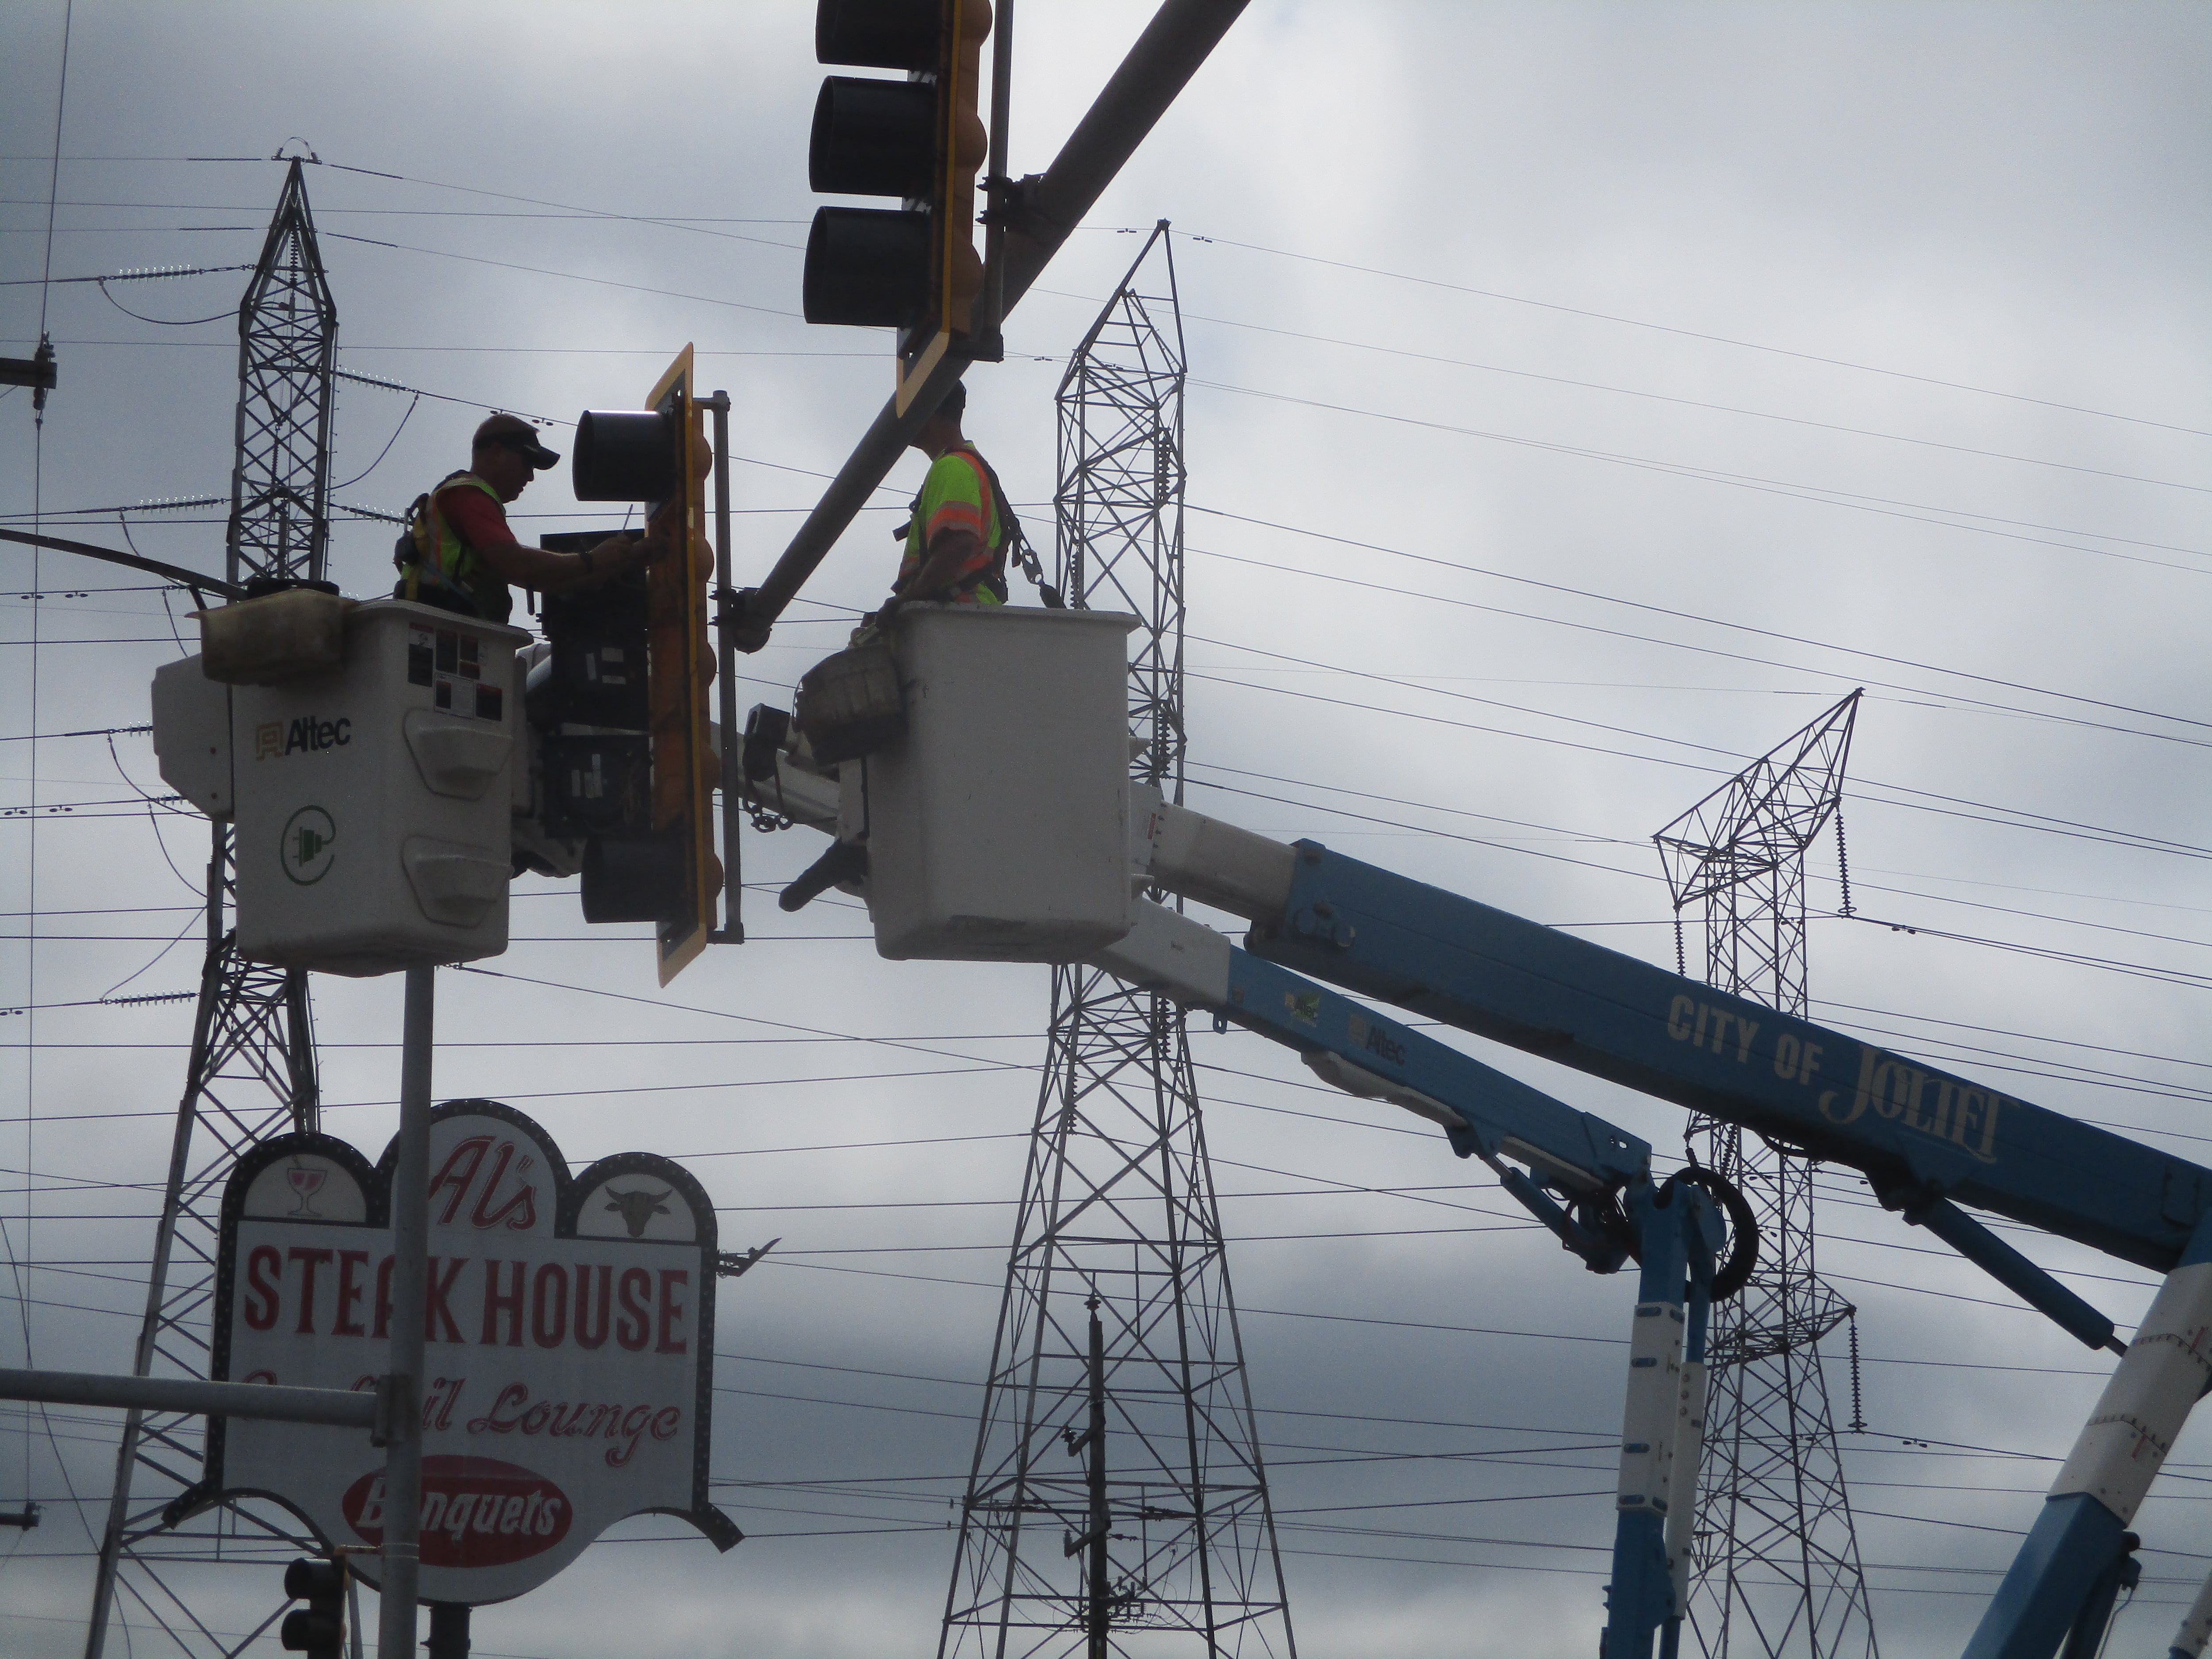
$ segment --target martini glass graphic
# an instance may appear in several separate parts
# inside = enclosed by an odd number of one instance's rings
[[[289,1183],[299,1198],[298,1206],[291,1213],[295,1216],[312,1214],[311,1199],[327,1181],[328,1170],[308,1166],[295,1159],[286,1173]]]

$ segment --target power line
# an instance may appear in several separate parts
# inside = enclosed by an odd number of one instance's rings
[[[214,266],[170,266],[135,269],[104,275],[0,280],[0,286],[52,286],[146,281],[255,270],[253,264]],[[222,316],[234,315],[234,312],[225,312]]]
[[[1962,805],[1983,808],[1982,811],[1966,811],[1927,803],[1956,799],[1929,792],[1869,781],[1866,787],[1927,797],[1926,800],[1899,799],[1875,795],[1863,798],[1868,803],[2132,849],[2197,860],[2212,859],[2212,849],[2166,842],[2127,831],[2087,825],[1986,803],[1960,802]],[[1193,672],[1190,678],[1232,687],[1349,709],[1364,714],[1380,714],[1643,763],[1721,776],[1718,769],[1600,745],[1401,709],[1383,709],[1376,705],[1280,687]],[[1227,793],[1253,794],[1261,799],[1279,799],[1215,785]],[[1436,833],[1413,825],[1391,823],[1390,827]],[[1583,863],[1558,854],[1534,854]],[[2014,813],[2015,817],[1990,817],[1988,813]],[[1638,874],[1613,868],[1611,873]]]
[[[2059,1037],[1918,1015],[1818,998],[1828,1006],[1886,1018],[1903,1019],[1973,1031],[1981,1034],[2010,1036],[2169,1064],[2212,1069],[2212,1060],[2194,1060],[2100,1044],[2073,1037]]]
[[[1530,621],[1607,638],[1656,646],[1747,664],[1833,678],[1832,672],[1802,664],[1756,657],[1664,636],[1643,635],[1534,612],[1488,605],[1324,571],[1316,571],[1207,549],[1194,549],[1208,558],[1290,574],[1523,621]],[[1903,694],[1897,701],[1948,710],[1954,704],[1972,712],[1995,714],[2194,746],[2212,747],[2203,739],[2118,725],[1866,677],[1856,675],[1863,686],[1872,686]],[[1833,690],[1765,688],[1711,688],[1626,685],[1607,689],[1699,690],[1734,690],[1740,694],[1812,697],[1833,696]],[[1577,685],[1605,688],[1607,683],[1522,679],[1503,682],[1538,685]],[[1402,676],[1407,684],[1420,686],[1438,679],[1479,677]],[[1735,625],[1700,617],[1712,625],[1728,627]],[[1850,647],[1829,644],[1825,648],[1850,651]],[[2062,698],[2065,694],[2045,691],[2038,694]],[[1938,672],[1947,672],[1928,665],[1915,665]],[[1609,596],[1593,593],[1584,597],[1609,599]],[[1472,567],[1448,566],[1466,571]]]
[[[1425,683],[1419,679],[1366,671],[1223,641],[1200,641],[1291,663],[1349,678],[1366,680],[1607,732],[1699,750],[1726,759],[1741,758],[1733,751],[1713,745],[1482,696]],[[1870,779],[1863,781],[1862,787],[1962,807],[1970,807],[2033,821],[2010,827],[2036,828],[2046,825],[2086,832],[2097,838],[2116,838],[2140,850],[2173,853],[2186,856],[2212,858],[2212,848],[2135,832]],[[1290,696],[1340,702],[1287,688],[1228,679],[1217,675],[1208,677],[1219,683]],[[1711,769],[1657,756],[1626,754],[1618,750],[1598,749],[1592,751],[1698,770]],[[1544,742],[1564,741],[1480,726],[1469,728]],[[1922,811],[1941,811],[1909,799],[1881,802]],[[1384,711],[1368,704],[1366,712],[1404,714],[1404,711]],[[2200,746],[2212,746],[2192,739],[2175,739]]]
[[[487,258],[413,246],[331,231],[324,234],[330,238],[501,269],[613,288],[662,297],[666,297],[803,321],[800,313],[781,308],[689,293]]]
[[[1189,502],[1188,510],[1261,528],[1401,558],[1419,563],[1604,603],[1674,619],[1817,649],[1832,650],[1856,659],[1888,664],[2108,710],[2212,730],[2212,720],[2181,716],[1863,649],[1619,597],[1553,581],[1413,552],[1404,549]],[[1710,647],[1692,646],[1686,648],[1725,656]],[[1300,572],[1331,579],[1326,573]]]
[[[2212,574],[2212,569],[2074,543],[2056,541],[1958,520],[1988,516],[1960,509],[1904,501],[1796,481],[1774,479],[1540,439],[1219,382],[1193,381],[1204,389],[1403,425],[1699,481],[1907,520],[2199,575]],[[2173,488],[2212,493],[2212,488],[2174,483]],[[1927,514],[1949,514],[1953,517],[1928,517]]]
[[[1193,234],[1189,239],[1385,278],[1621,325],[1944,388],[2199,436],[2212,437],[2212,433],[2184,426],[1792,349],[1426,277],[1223,238]]]
[[[1366,342],[1317,334],[1224,318],[1184,313],[1187,320],[1518,378],[1837,433],[1936,449],[1976,457],[2073,471],[2125,481],[2187,489],[2193,487],[2050,459],[2002,453],[1899,434],[1841,424],[1501,366]],[[2068,532],[2163,550],[2203,555],[2203,550],[2104,535],[2093,532]]]
[[[1330,786],[1203,763],[1193,763],[1203,769],[1316,791],[1335,799],[1363,799],[1544,830],[1573,841],[1606,846],[1632,847],[1639,845],[1615,837],[1498,817],[1467,809],[1411,800],[1340,786]],[[1656,872],[1619,867],[1527,847],[1516,842],[1454,836],[1422,826],[1346,811],[1327,801],[1305,802],[1194,778],[1199,786],[1218,791],[1409,830],[1424,835],[1440,835],[1502,850],[1566,862],[1609,873],[1650,880],[1661,879]],[[1951,896],[1862,881],[1856,884],[1863,890],[1917,898],[1924,901],[2199,948],[2208,948],[2204,940]],[[1929,876],[1923,879],[1942,880],[1946,878]]]

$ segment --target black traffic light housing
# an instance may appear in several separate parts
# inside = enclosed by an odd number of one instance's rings
[[[975,248],[975,174],[987,159],[987,135],[979,111],[981,46],[994,22],[990,0],[817,0],[817,56],[823,64],[906,71],[905,82],[840,75],[826,78],[815,108],[809,153],[810,184],[817,192],[901,198],[897,209],[818,208],[809,237],[803,283],[803,308],[807,322],[897,328],[903,380],[971,333],[985,271]]]
[[[284,1650],[308,1655],[310,1659],[343,1659],[346,1571],[340,1562],[302,1557],[287,1565],[283,1587],[287,1595],[307,1605],[287,1613],[281,1624],[280,1641]]]
[[[580,416],[572,458],[572,488],[579,501],[641,502],[656,507],[672,497],[683,471],[684,440],[682,413],[673,406],[641,410],[587,410]]]
[[[663,985],[702,951],[714,928],[723,872],[714,850],[713,791],[719,781],[706,698],[717,665],[708,636],[710,556],[705,533],[704,481],[712,459],[693,398],[691,348],[687,346],[653,388],[647,410],[592,410],[580,416],[573,460],[574,492],[580,500],[640,501],[650,520],[667,522],[671,550],[640,572],[546,599],[542,618],[552,654],[531,676],[527,709],[539,744],[548,834],[583,841],[582,902],[586,922],[653,921]],[[544,538],[548,548],[580,550],[599,538],[588,535]]]
[[[541,830],[554,839],[585,843],[584,868],[592,870],[592,844],[600,837],[643,836],[651,830],[647,591],[643,572],[635,572],[579,592],[547,594],[540,616],[551,653],[531,672],[526,697],[526,711],[538,746]],[[603,902],[588,874],[584,894],[587,921],[659,920],[650,896],[612,908]],[[544,537],[542,544],[554,551],[582,551],[604,539],[594,532]]]

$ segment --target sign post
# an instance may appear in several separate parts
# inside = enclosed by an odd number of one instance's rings
[[[392,1331],[385,1382],[386,1481],[391,1518],[383,1531],[380,1616],[380,1659],[412,1659],[416,1626],[422,1442],[420,1410],[426,1293],[429,1120],[434,1014],[434,968],[414,965],[405,972],[400,1117],[391,1198],[392,1232]]]

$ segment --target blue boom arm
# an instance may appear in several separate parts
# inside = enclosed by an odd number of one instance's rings
[[[1157,990],[1297,1051],[1320,1078],[1352,1094],[1397,1104],[1441,1126],[1456,1154],[1487,1163],[1509,1191],[1595,1272],[1614,1272],[1626,1258],[1632,1233],[1619,1200],[1626,1188],[1650,1178],[1650,1145],[1591,1114],[1582,1112],[1311,980],[1237,949],[1212,930],[1160,907],[1141,904],[1131,935],[1091,960],[1132,983]]]
[[[1620,1478],[1605,1651],[1624,1659],[1651,1659],[1655,1642],[1674,1652],[1683,1615],[1702,1437],[1704,1340],[1709,1299],[1741,1285],[1756,1247],[1748,1232],[1722,1227],[1719,1204],[1729,1204],[1738,1227],[1750,1224],[1743,1201],[1708,1170],[1683,1170],[1662,1188],[1652,1182],[1649,1144],[1296,973],[1235,948],[1212,929],[1156,905],[1139,904],[1130,935],[1089,959],[1094,965],[1293,1048],[1319,1076],[1352,1094],[1395,1103],[1442,1126],[1458,1155],[1481,1158],[1510,1191],[1595,1272],[1613,1273],[1634,1255],[1641,1269],[1620,1456]],[[1717,1284],[1714,1254],[1725,1237],[1731,1244],[1732,1284]]]
[[[1802,1018],[1785,1014],[1489,906],[1302,842],[1290,847],[1179,807],[1135,785],[1130,827],[1133,878],[1247,918],[1249,952],[1173,911],[1143,904],[1128,936],[1088,960],[1290,1045],[1339,1087],[1408,1107],[1443,1125],[1458,1152],[1489,1161],[1513,1194],[1596,1270],[1609,1271],[1648,1243],[1627,1220],[1658,1200],[1643,1142],[1311,982],[1329,983],[1751,1129],[1786,1147],[1863,1171],[1886,1206],[1936,1233],[2085,1342],[2124,1356],[1975,1637],[1970,1659],[2047,1659],[2060,1643],[2088,1640],[2129,1575],[2130,1522],[2195,1401],[2212,1389],[2212,1170]],[[2120,1343],[2111,1322],[1960,1207],[1982,1209],[2163,1273],[2166,1283],[2130,1344]],[[1641,1654],[1656,1624],[1680,1614],[1641,1551],[1632,1624],[1621,1651]],[[837,816],[826,801],[802,816],[830,830]],[[1632,1498],[1624,1444],[1623,1515]]]
[[[1823,1026],[1778,1012],[1501,910],[1302,842],[1290,848],[1162,801],[1152,795],[1133,825],[1138,862],[1157,885],[1247,917],[1254,956],[1753,1130],[1782,1145],[1863,1171],[1886,1206],[1934,1231],[2088,1344],[2124,1355],[1972,1641],[1967,1659],[2039,1659],[2094,1649],[2118,1589],[2131,1581],[2134,1516],[2191,1407],[2212,1381],[2212,1170]],[[2130,1344],[2119,1341],[2110,1322],[1959,1207],[1984,1209],[2164,1273],[2165,1283]]]
[[[2212,1170],[1994,1090],[1493,908],[1302,842],[1278,913],[1256,918],[1248,944],[1255,955],[1453,1025],[1742,1126],[1867,1174],[1887,1204],[1911,1212],[1947,1198],[1974,1206],[2163,1273],[2172,1268],[2212,1200]]]

